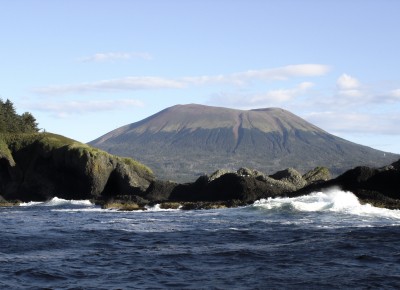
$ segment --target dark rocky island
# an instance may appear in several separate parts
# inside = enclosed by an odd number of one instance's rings
[[[323,167],[318,167],[302,175],[297,170],[290,168],[269,175],[252,169],[242,168],[234,172],[219,170],[212,174],[202,176],[193,182],[181,184],[169,181],[157,180],[149,168],[132,159],[114,156],[105,152],[62,136],[49,133],[28,133],[26,134],[3,134],[0,139],[0,205],[14,205],[21,201],[45,201],[55,197],[67,199],[89,199],[108,208],[128,210],[142,209],[148,205],[160,204],[162,208],[178,208],[189,209],[231,207],[249,204],[261,198],[278,197],[292,197],[336,187],[353,192],[362,202],[393,209],[400,209],[400,161],[381,168],[359,167],[352,169],[337,177],[332,179],[329,170]]]
[[[104,151],[62,136],[44,132],[39,134],[35,118],[30,113],[16,114],[13,104],[8,100],[4,102],[0,99],[0,206],[10,206],[17,205],[22,201],[45,201],[56,197],[66,199],[89,199],[103,207],[127,210],[143,209],[149,205],[159,204],[164,208],[177,208],[190,209],[231,207],[249,204],[262,198],[293,197],[336,187],[352,192],[363,202],[393,209],[400,209],[400,160],[384,167],[374,168],[365,166],[355,167],[332,179],[330,169],[323,167],[317,167],[303,174],[293,168],[288,168],[269,175],[257,170],[242,168],[236,171],[218,170],[210,175],[202,175],[192,182],[180,183],[156,179],[151,169],[133,159],[112,155]],[[258,111],[238,112],[228,109],[222,111],[228,116],[232,115],[239,118],[238,136],[244,132],[244,116],[249,123],[269,117],[275,120],[266,127],[269,131],[280,124],[286,129],[286,133],[292,131],[299,136],[301,130],[309,129],[322,139],[322,132],[294,116],[283,125],[282,121]],[[290,113],[274,109],[273,113],[287,115]],[[372,157],[377,152],[371,151]],[[367,154],[368,150],[361,154]]]

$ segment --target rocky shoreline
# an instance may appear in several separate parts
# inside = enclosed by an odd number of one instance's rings
[[[113,201],[113,206],[109,207],[107,203],[103,204],[103,208],[117,208],[123,210],[127,210],[134,205],[135,209],[145,209],[145,206],[151,206],[157,203],[162,209],[175,209],[179,208],[183,210],[226,208],[248,205],[261,198],[290,197],[305,195],[318,191],[326,191],[335,187],[343,190],[352,192],[357,196],[361,203],[391,209],[400,209],[400,172],[399,168],[400,160],[390,165],[380,168],[358,167],[348,171],[334,179],[330,178],[329,171],[325,168],[319,167],[303,175],[292,168],[281,171],[269,176],[254,170],[242,168],[235,172],[225,172],[220,170],[209,176],[203,176],[194,182],[185,184],[174,184],[170,182],[154,181],[146,192],[139,196],[117,196]]]
[[[0,144],[0,206],[13,206],[25,201],[45,201],[57,196],[64,199],[89,199],[105,208],[124,210],[140,210],[156,204],[165,209],[205,209],[235,207],[250,204],[262,198],[287,197],[294,197],[328,189],[334,187],[353,192],[361,202],[391,209],[400,209],[400,160],[382,168],[356,167],[332,179],[328,168],[318,167],[302,175],[292,167],[269,175],[252,169],[242,168],[234,172],[219,170],[212,174],[201,176],[194,182],[181,184],[170,181],[157,180],[149,168],[131,159],[114,156],[89,146],[58,135],[45,133],[12,136],[2,136]]]

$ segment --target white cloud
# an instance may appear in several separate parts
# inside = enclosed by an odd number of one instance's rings
[[[64,117],[76,114],[104,111],[109,111],[125,109],[130,108],[142,107],[143,105],[142,101],[131,99],[119,99],[115,100],[101,100],[79,101],[53,102],[41,102],[25,103],[23,106],[31,110],[46,112],[48,112],[59,117]]]
[[[93,55],[81,58],[80,61],[83,62],[100,62],[113,61],[121,60],[138,59],[152,60],[152,56],[149,53],[145,52],[109,52],[105,53],[97,53]]]
[[[320,76],[324,75],[329,72],[330,68],[329,66],[318,64],[301,64],[299,65],[290,65],[278,68],[256,72],[255,73],[262,79],[287,79],[291,77],[301,77]],[[250,70],[248,73],[250,75],[254,73]]]
[[[232,106],[244,109],[249,108],[279,106],[283,104],[294,100],[298,96],[305,93],[308,90],[314,86],[314,84],[310,82],[303,82],[293,88],[285,89],[271,90],[265,93],[261,94],[235,94],[221,93],[212,97],[209,101],[210,104],[226,106]]]
[[[395,89],[397,90],[393,90],[389,92],[389,97],[393,100],[395,100],[400,101],[400,89]]]
[[[64,94],[81,93],[118,91],[125,90],[130,90],[128,91],[137,90],[160,89],[168,89],[172,88],[177,89],[184,87],[184,83],[175,80],[156,77],[128,77],[120,79],[105,80],[88,83],[84,83],[72,85],[67,85],[51,86],[34,89],[34,92],[41,94],[50,95]]]
[[[333,101],[338,104],[345,105],[353,105],[368,102],[371,97],[365,90],[360,82],[356,78],[351,76],[347,74],[342,74],[336,81],[337,88],[337,92]]]
[[[253,104],[278,103],[280,103],[287,102],[292,100],[298,95],[303,93],[307,90],[314,86],[314,84],[310,82],[303,82],[294,88],[290,89],[285,89],[273,90],[268,92],[264,94],[254,96],[248,101]]]
[[[373,106],[382,105],[400,102],[400,89],[388,91],[382,87],[369,85],[365,85],[355,78],[346,74],[342,74],[337,80],[337,90],[329,97],[315,101],[316,104],[323,105],[329,105],[340,106],[348,108],[354,108],[362,106]]]
[[[258,80],[267,81],[286,80],[293,77],[304,77],[321,76],[326,74],[330,69],[330,67],[326,65],[316,64],[301,64],[299,65],[289,65],[287,66],[269,69],[255,70],[250,70],[243,72],[234,73],[225,75],[208,76],[190,77],[185,77],[181,79],[185,82],[200,85],[212,83],[230,83],[239,85],[243,85],[251,81]]]
[[[400,128],[398,125],[400,122],[400,116],[397,114],[386,114],[355,112],[347,112],[338,110],[336,111],[324,111],[311,113],[304,116],[308,121],[333,134],[348,133],[356,133],[379,134],[395,135],[400,134]]]
[[[294,77],[301,77],[320,76],[325,74],[329,71],[329,67],[325,65],[315,64],[303,64],[299,65],[292,65],[270,69],[260,70],[254,70],[224,75],[186,77],[184,77],[174,79],[150,76],[144,77],[128,77],[119,79],[105,80],[86,83],[66,85],[57,85],[38,88],[34,89],[35,93],[51,95],[56,94],[86,93],[93,92],[127,90],[129,91],[134,90],[169,89],[181,89],[193,85],[199,86],[217,84],[225,84],[244,85],[254,81],[262,81],[285,80]]]
[[[347,74],[342,74],[337,80],[336,84],[337,84],[338,91],[338,95],[347,98],[345,97],[352,98],[359,98],[364,96],[364,94],[362,90],[361,89],[361,83],[355,78]]]
[[[351,90],[358,89],[360,86],[360,82],[355,78],[347,74],[343,74],[338,78],[337,83],[339,90]]]

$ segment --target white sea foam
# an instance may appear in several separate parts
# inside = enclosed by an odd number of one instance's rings
[[[262,199],[254,203],[253,206],[265,209],[279,211],[281,210],[303,212],[332,212],[343,213],[362,216],[387,218],[394,219],[400,219],[400,210],[391,210],[383,208],[378,208],[368,204],[361,204],[356,196],[352,193],[347,191],[343,191],[337,188],[332,188],[324,192],[315,192],[308,195],[292,198],[274,198]]]
[[[146,210],[149,211],[153,211],[157,212],[162,211],[176,211],[180,209],[182,207],[180,207],[177,209],[164,209],[160,207],[160,204],[156,204],[152,206],[145,206]]]
[[[93,206],[93,204],[88,200],[67,200],[56,197],[55,197],[50,200],[45,202],[33,202],[21,203],[20,206],[65,206],[69,205],[80,206]]]
[[[35,206],[44,204],[44,202],[38,202],[30,201],[32,202],[20,203],[19,206],[26,207],[31,206]]]

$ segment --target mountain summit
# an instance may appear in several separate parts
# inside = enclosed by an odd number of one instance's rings
[[[106,134],[91,142],[89,144],[114,154],[132,157],[151,167],[159,178],[180,181],[189,181],[202,174],[208,174],[218,169],[236,169],[240,167],[248,167],[271,173],[288,167],[293,167],[301,171],[306,171],[317,166],[327,166],[334,175],[358,165],[367,165],[380,166],[397,160],[400,156],[384,152],[350,142],[330,134],[288,111],[278,108],[271,108],[248,110],[238,110],[226,108],[190,104],[188,105],[177,105],[166,109],[141,121],[121,127]]]

